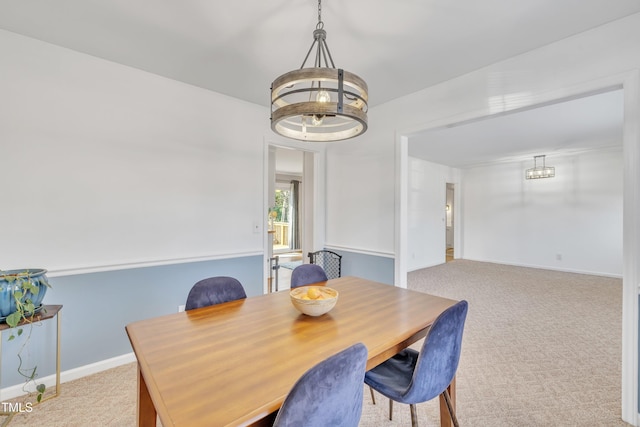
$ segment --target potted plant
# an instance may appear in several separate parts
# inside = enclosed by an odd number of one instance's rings
[[[28,325],[28,333],[17,354],[19,362],[17,372],[25,378],[25,391],[29,383],[35,384],[37,393],[37,402],[41,401],[46,388],[44,384],[37,384],[37,366],[30,368],[24,368],[23,363],[22,353],[30,339],[33,325],[33,316],[42,309],[42,301],[49,285],[46,275],[46,269],[22,269],[17,270],[0,271],[0,320],[5,322],[12,329],[7,341],[11,341],[24,334],[23,325]]]

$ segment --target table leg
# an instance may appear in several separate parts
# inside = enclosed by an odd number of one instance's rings
[[[449,413],[444,397],[441,394],[439,398],[440,406],[440,411],[441,427],[453,427],[453,422]],[[449,393],[452,407],[455,412],[456,409],[456,381],[455,376],[447,389]]]
[[[156,427],[156,422],[157,414],[149,393],[147,386],[141,373],[140,366],[138,365],[137,373],[138,379],[138,403],[137,407],[138,423],[138,427]]]

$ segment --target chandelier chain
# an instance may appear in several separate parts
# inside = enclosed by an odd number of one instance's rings
[[[322,13],[322,9],[321,0],[318,0],[318,22],[316,26],[316,29],[322,29],[324,26],[324,22],[323,24],[321,13]]]

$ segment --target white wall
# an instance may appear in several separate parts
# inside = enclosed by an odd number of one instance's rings
[[[269,132],[268,109],[175,81],[4,31],[0,31],[0,159],[0,192],[3,206],[0,210],[1,268],[43,267],[53,270],[100,267],[143,262],[174,261],[187,258],[204,259],[224,255],[262,253],[262,234],[253,232],[253,222],[263,223],[263,136]]]
[[[443,208],[446,198],[445,187],[447,182],[459,182],[460,203],[455,205],[460,224],[458,228],[458,257],[474,260],[620,277],[622,273],[622,256],[623,159],[622,150],[595,151],[569,156],[548,156],[548,165],[556,167],[556,177],[552,179],[524,180],[524,170],[532,166],[531,161],[492,164],[464,170],[450,168],[413,157],[409,157],[408,231],[407,235],[408,271],[444,263],[445,215]]]
[[[327,243],[385,253],[395,253],[394,229],[396,194],[394,186],[397,169],[396,139],[400,134],[463,120],[520,108],[546,101],[549,93],[557,92],[598,79],[602,79],[639,68],[640,13],[529,52],[370,109],[368,132],[356,139],[330,145],[327,149]],[[370,97],[375,100],[375,88],[371,87]]]
[[[459,182],[459,170],[430,162],[421,159],[410,157],[408,182],[409,191],[408,198],[408,257],[407,268],[411,271],[436,265],[445,262],[446,237],[446,184]]]
[[[622,277],[623,155],[621,150],[592,152],[568,156],[547,156],[547,165],[556,167],[556,178],[532,180],[524,180],[524,170],[532,166],[530,161],[479,167],[463,171],[462,190],[462,221],[464,232],[463,250],[465,259],[511,264]]]
[[[375,138],[382,135],[376,132],[377,125],[373,125],[365,135],[349,141],[327,144],[327,166],[326,171],[327,181],[326,246],[358,251],[385,256],[393,255],[394,229],[393,225],[394,195],[395,188],[394,175],[393,152],[389,150],[388,141]],[[376,123],[375,115],[372,110],[369,116],[370,123]]]

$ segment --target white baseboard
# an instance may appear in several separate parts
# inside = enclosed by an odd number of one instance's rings
[[[465,260],[497,264],[508,265],[512,266],[529,268],[546,270],[563,272],[596,276],[612,278],[622,279],[622,274],[608,273],[585,270],[559,267],[555,266],[520,263],[507,262],[500,260],[480,259],[463,257],[459,259],[465,259]]]
[[[134,352],[108,359],[62,372],[60,376],[60,382],[63,383],[71,381],[100,372],[137,361]],[[0,402],[9,399],[21,396],[25,394],[24,388],[24,384],[17,384],[0,390]],[[56,386],[56,375],[54,374],[39,379],[38,383],[44,383],[48,389]],[[28,387],[27,391],[33,391],[35,387]]]

